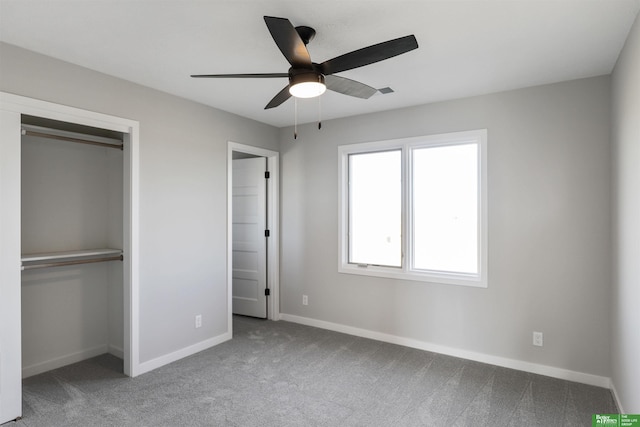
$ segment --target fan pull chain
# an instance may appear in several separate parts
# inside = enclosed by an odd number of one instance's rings
[[[318,99],[318,129],[320,130],[322,126],[321,117],[322,110],[321,107],[321,100],[322,96],[319,96]]]
[[[297,139],[297,99],[298,98],[294,97],[294,140]]]

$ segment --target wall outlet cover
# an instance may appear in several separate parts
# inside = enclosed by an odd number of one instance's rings
[[[533,345],[542,347],[543,345],[543,333],[534,331],[533,334]]]

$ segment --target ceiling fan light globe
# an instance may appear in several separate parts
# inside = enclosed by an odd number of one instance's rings
[[[325,84],[318,82],[302,82],[292,85],[289,90],[289,91],[292,96],[299,98],[311,98],[319,96],[323,94],[326,90]]]
[[[309,70],[299,70],[294,69],[290,70],[289,93],[296,98],[311,98],[321,96],[326,90],[324,77],[320,72]]]

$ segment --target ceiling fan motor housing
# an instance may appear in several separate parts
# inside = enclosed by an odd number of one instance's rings
[[[306,45],[315,37],[316,33],[315,29],[312,28],[307,26],[299,26],[295,27],[296,32],[297,32],[305,45]]]
[[[289,68],[289,81],[291,86],[296,84],[309,82],[318,83],[324,84],[324,75],[316,70],[304,69],[299,69]]]

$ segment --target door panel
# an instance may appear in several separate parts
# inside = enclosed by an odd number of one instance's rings
[[[266,276],[266,259],[267,243],[265,235],[266,223],[266,183],[264,174],[266,170],[266,158],[233,159],[232,166],[232,201],[232,241],[233,313],[262,318],[267,318],[267,302],[265,291],[267,285]]]

